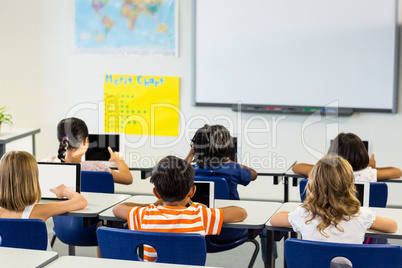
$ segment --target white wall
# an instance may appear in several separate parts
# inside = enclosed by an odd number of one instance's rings
[[[303,125],[309,117],[298,115],[237,114],[228,108],[194,107],[192,103],[193,95],[192,86],[192,1],[180,0],[179,37],[179,58],[163,58],[88,56],[75,56],[72,52],[73,36],[74,0],[16,0],[10,1],[0,0],[0,106],[9,106],[16,126],[41,127],[41,132],[37,137],[37,158],[41,159],[57,153],[56,126],[61,119],[72,114],[85,120],[92,132],[102,131],[103,123],[98,121],[99,115],[102,119],[102,112],[86,109],[73,114],[71,110],[82,104],[103,102],[103,74],[117,74],[177,76],[181,79],[180,105],[185,117],[180,127],[184,129],[187,137],[192,136],[195,130],[204,124],[206,118],[211,123],[224,124],[241,138],[241,151],[244,159],[246,154],[250,155],[254,162],[244,162],[260,170],[269,171],[258,166],[258,161],[263,160],[266,166],[270,160],[272,169],[283,163],[290,164],[294,161],[315,163],[317,159],[302,145],[302,133],[304,132],[306,145],[324,154],[328,126],[340,131],[355,133],[363,138],[371,138],[374,142],[374,151],[378,166],[396,166],[402,169],[402,112],[394,114],[357,113],[352,116],[334,118],[315,123],[303,130]],[[167,148],[156,148],[151,145],[151,138],[140,148],[126,149],[126,160],[134,164],[138,154],[144,159],[142,164],[147,164],[147,156],[156,159],[171,153],[185,157],[189,148],[189,142],[186,138],[156,137],[154,142]],[[281,199],[281,186],[272,187],[272,178],[261,178],[245,189],[241,189],[241,196],[248,198]],[[402,204],[402,197],[390,196],[390,203]],[[134,145],[139,136],[129,136],[130,143]],[[244,131],[246,125],[250,133],[247,140]],[[401,96],[398,104],[402,111]],[[233,121],[232,127],[225,117]],[[297,199],[297,195],[293,188],[293,197]],[[168,144],[176,141],[175,145]]]

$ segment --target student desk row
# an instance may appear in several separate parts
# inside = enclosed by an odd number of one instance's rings
[[[195,268],[200,266],[168,264],[160,263],[136,262],[134,266],[132,261],[130,261],[85,257],[71,256],[65,256],[58,258],[58,252],[48,251],[32,250],[12,248],[0,247],[0,262],[3,267],[39,267],[60,268],[83,267],[94,267],[103,268],[118,267],[127,268],[131,267],[146,268],[164,267],[169,268],[177,267],[190,268]]]

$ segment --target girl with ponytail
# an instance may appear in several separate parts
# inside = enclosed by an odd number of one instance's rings
[[[119,152],[113,152],[109,146],[110,157],[109,161],[115,162],[119,172],[110,169],[110,168],[99,161],[87,161],[81,162],[82,157],[88,149],[89,142],[88,139],[88,128],[84,121],[80,119],[72,117],[73,118],[67,118],[60,121],[57,127],[57,137],[59,141],[58,157],[52,157],[50,161],[56,162],[58,161],[70,163],[81,163],[81,171],[104,171],[111,172],[116,183],[127,184],[131,184],[133,180],[131,172],[125,162],[119,156]]]

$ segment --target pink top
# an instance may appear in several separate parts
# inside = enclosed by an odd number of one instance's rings
[[[108,166],[104,164],[100,161],[85,161],[80,163],[81,165],[81,171],[102,171],[111,172],[111,170]],[[51,156],[48,158],[43,160],[43,162],[62,162],[55,156]]]

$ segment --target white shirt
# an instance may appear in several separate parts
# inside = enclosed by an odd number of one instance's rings
[[[324,231],[329,237],[323,236],[316,228],[321,221],[320,217],[317,217],[307,224],[305,222],[311,218],[311,213],[304,208],[300,206],[295,211],[289,213],[288,219],[295,232],[301,233],[303,239],[307,240],[329,242],[341,243],[362,244],[365,236],[366,230],[370,228],[375,219],[374,213],[368,207],[360,207],[360,214],[352,218],[348,221],[343,220],[337,226],[343,228],[343,232],[336,229],[334,225],[328,226]]]
[[[370,167],[367,167],[367,168],[357,171],[353,172],[353,173],[355,177],[355,181],[363,181],[376,182],[377,180],[377,170]]]

